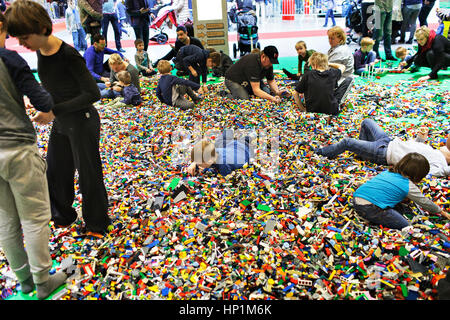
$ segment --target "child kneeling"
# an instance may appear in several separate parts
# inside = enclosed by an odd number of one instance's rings
[[[398,211],[403,211],[397,205],[407,197],[424,209],[434,214],[440,213],[448,219],[450,218],[449,214],[444,212],[435,204],[429,199],[424,196],[415,184],[420,182],[428,173],[430,168],[429,162],[425,157],[418,153],[413,152],[406,155],[393,167],[393,172],[389,171],[384,171],[358,188],[353,195],[353,202],[356,213],[370,222],[385,227],[395,229],[402,229],[410,225],[409,221]]]
[[[187,80],[179,78],[170,74],[172,68],[169,61],[165,60],[160,60],[158,63],[157,68],[161,76],[156,89],[156,95],[161,102],[171,106],[178,107],[183,110],[193,109],[194,105],[202,99],[196,95],[193,90],[198,90],[199,93],[204,93],[200,87],[200,84]],[[192,102],[185,99],[184,96],[187,93],[193,101]]]

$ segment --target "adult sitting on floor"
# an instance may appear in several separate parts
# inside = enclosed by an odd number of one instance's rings
[[[103,62],[105,53],[110,55],[117,53],[123,58],[123,55],[118,51],[106,48],[106,42],[104,36],[100,35],[96,35],[94,38],[94,44],[86,50],[84,54],[84,58],[86,61],[86,65],[91,74],[99,85],[100,90],[105,88],[104,83],[109,82],[110,72],[110,68],[108,62],[109,61]]]
[[[139,71],[132,65],[128,62],[123,60],[118,54],[113,54],[108,61],[111,71],[110,77],[106,83],[104,88],[102,88],[101,93],[101,98],[108,98],[112,99],[122,95],[123,88],[118,84],[119,80],[116,74],[122,71],[129,71],[131,78],[131,83],[135,86],[139,93],[141,92],[139,77]]]
[[[409,67],[414,62],[415,66],[432,68],[429,74],[418,79],[420,81],[424,81],[430,79],[437,79],[439,70],[450,66],[450,42],[448,39],[425,26],[423,26],[415,31],[415,37],[418,43],[418,52],[406,61],[400,63],[400,65]]]

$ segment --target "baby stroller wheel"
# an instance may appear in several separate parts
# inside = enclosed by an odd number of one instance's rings
[[[256,47],[256,48],[261,49],[261,46],[259,42],[257,42]]]
[[[161,33],[156,36],[156,42],[160,44],[165,44],[168,40],[168,35],[165,33]]]
[[[233,54],[235,60],[237,56],[237,47],[235,42],[233,45]]]

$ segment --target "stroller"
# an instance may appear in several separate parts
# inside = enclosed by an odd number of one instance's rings
[[[362,33],[362,19],[361,10],[357,3],[358,2],[352,1],[348,1],[347,3],[343,3],[344,8],[345,24],[348,29],[347,34],[347,44],[350,44],[353,40],[353,42],[358,43],[360,36],[358,35]]]
[[[156,34],[150,38],[151,41],[155,41],[159,44],[163,44],[167,43],[168,39],[168,34],[163,32],[162,24],[168,19],[167,23],[170,27],[173,25],[177,26],[176,14],[175,14],[174,10],[168,10],[157,16],[154,20],[150,26],[150,28],[158,31],[160,32]]]
[[[260,44],[258,41],[258,36],[257,17],[255,11],[251,10],[242,10],[236,13],[235,21],[237,24],[237,45],[235,42],[233,45],[233,50],[234,58],[238,57],[237,56],[237,52],[239,51],[241,56],[251,52],[255,47],[260,49]]]

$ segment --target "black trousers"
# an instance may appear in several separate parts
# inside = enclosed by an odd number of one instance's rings
[[[102,164],[99,151],[100,125],[100,120],[97,110],[93,107],[62,116],[55,120],[49,138],[47,154],[47,175],[51,206],[52,220],[59,225],[68,225],[76,220],[77,214],[72,205],[75,199],[74,184],[75,170],[78,170],[80,191],[82,196],[82,215],[88,231],[99,232],[105,232],[110,222],[108,215],[108,201],[106,189],[103,180]]]
[[[431,49],[424,54],[419,55],[415,58],[414,63],[416,66],[423,67],[428,67],[432,69],[436,64],[436,56],[433,50]],[[447,67],[450,66],[450,54],[445,52],[441,54],[444,56],[444,60],[445,64],[443,67]]]

